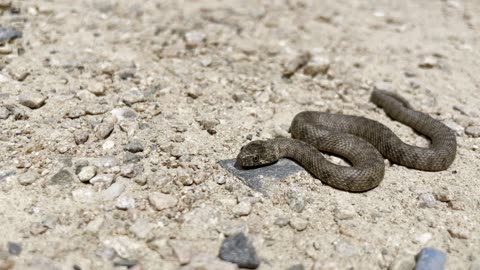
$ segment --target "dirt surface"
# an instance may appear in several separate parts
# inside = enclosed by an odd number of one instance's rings
[[[413,263],[414,257],[423,247],[432,247],[447,253],[447,269],[479,269],[480,261],[480,151],[479,89],[480,57],[480,5],[478,1],[333,1],[259,1],[255,0],[219,1],[88,1],[1,1],[0,25],[22,31],[22,36],[4,42],[0,49],[0,269],[236,269],[236,265],[222,261],[217,257],[224,237],[240,232],[247,234],[261,261],[259,269],[285,269],[300,262],[307,269],[405,269],[395,265]],[[335,190],[304,172],[283,180],[270,198],[252,190],[218,165],[217,161],[236,157],[241,146],[252,140],[287,134],[288,127],[295,114],[304,110],[318,110],[365,116],[388,125],[406,142],[425,147],[429,141],[388,117],[367,100],[374,87],[398,92],[412,103],[413,107],[443,121],[458,133],[457,159],[446,172],[422,172],[387,163],[385,178],[378,188],[359,195]]]

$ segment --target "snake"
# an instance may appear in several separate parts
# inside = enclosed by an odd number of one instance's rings
[[[420,147],[404,143],[390,128],[379,122],[360,116],[349,115],[316,111],[303,111],[297,114],[292,121],[290,128],[291,138],[285,137],[277,137],[272,139],[251,141],[241,148],[236,160],[239,165],[244,168],[260,167],[275,163],[282,158],[293,159],[323,183],[337,189],[352,192],[362,192],[370,190],[378,186],[383,180],[385,173],[385,158],[396,164],[421,171],[439,171],[446,170],[454,161],[456,154],[456,135],[449,127],[425,113],[415,110],[406,99],[392,91],[374,89],[370,97],[370,101],[383,110],[387,116],[410,127],[417,132],[429,138],[430,142],[429,147]],[[327,160],[322,152],[342,157],[349,162],[349,166],[335,164]]]

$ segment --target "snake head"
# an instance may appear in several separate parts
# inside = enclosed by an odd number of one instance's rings
[[[249,143],[241,148],[241,150],[237,157],[237,162],[243,167],[253,167],[267,165],[275,162],[279,159],[278,155],[278,151],[273,143],[269,141],[258,140]]]

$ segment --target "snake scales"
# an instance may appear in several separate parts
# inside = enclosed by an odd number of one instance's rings
[[[426,114],[414,110],[404,98],[396,94],[384,91],[374,90],[371,96],[371,101],[386,112],[388,116],[411,127],[418,132],[430,138],[432,144],[427,148],[417,147],[403,143],[390,129],[379,122],[362,117],[311,111],[305,111],[296,115],[291,124],[290,131],[292,138],[277,138],[264,141],[260,140],[251,142],[243,147],[236,159],[242,167],[252,167],[270,164],[284,157],[295,160],[313,175],[332,187],[347,191],[360,192],[372,189],[379,185],[383,178],[385,169],[383,157],[387,158],[393,162],[411,168],[427,171],[439,171],[447,169],[456,157],[456,138],[454,133],[445,125]],[[351,163],[350,167],[333,164],[326,160],[318,150],[338,155],[345,158]]]

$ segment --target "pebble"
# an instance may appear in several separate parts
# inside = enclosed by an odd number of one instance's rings
[[[126,236],[116,236],[116,237],[108,239],[104,241],[104,245],[107,247],[114,249],[115,251],[118,255],[119,256],[124,259],[135,259],[137,256],[137,252],[142,249],[141,245],[133,239],[130,238]]]
[[[283,227],[289,224],[290,220],[288,218],[282,217],[278,217],[274,222],[274,224],[280,227]]]
[[[255,269],[260,265],[260,261],[258,257],[254,246],[245,235],[244,233],[239,233],[225,238],[221,245],[220,250],[219,256],[222,260],[237,264],[240,268]]]
[[[246,201],[242,201],[236,205],[233,209],[233,211],[234,215],[238,217],[241,216],[247,216],[251,213],[252,209],[252,206],[250,202]]]
[[[112,132],[114,128],[116,122],[116,118],[114,117],[108,117],[103,119],[102,123],[98,124],[95,128],[95,134],[98,139],[106,139]]]
[[[119,198],[118,198],[115,205],[116,208],[122,210],[126,210],[135,208],[135,199],[131,197],[127,196],[123,196]]]
[[[84,144],[89,138],[89,133],[85,131],[81,130],[78,130],[74,132],[74,140],[77,145]]]
[[[287,77],[288,77],[292,76],[295,72],[306,64],[311,58],[311,54],[308,52],[302,52],[295,55],[289,59],[284,63],[283,75]]]
[[[427,247],[428,248],[423,248],[416,256],[416,261],[415,270],[441,270],[445,269],[446,255],[445,253],[436,249]]]
[[[418,198],[420,202],[419,203],[419,207],[422,208],[432,208],[436,206],[436,202],[435,198],[433,194],[429,192],[425,193],[420,194]]]
[[[184,170],[177,170],[176,175],[176,181],[177,181],[184,186],[191,186],[194,182],[194,180],[188,172]]]
[[[90,203],[95,201],[96,196],[95,192],[90,189],[91,188],[86,188],[81,188],[73,190],[72,193],[73,200],[77,202],[84,203]]]
[[[73,176],[71,172],[65,169],[62,169],[50,178],[50,182],[53,184],[68,184],[74,181],[74,180]]]
[[[112,185],[102,192],[103,200],[106,201],[110,201],[115,199],[121,195],[125,190],[125,188],[126,188],[124,184],[117,182],[115,183],[112,184]]]
[[[415,265],[415,261],[414,256],[407,256],[403,255],[405,256],[400,256],[394,259],[390,265],[389,264],[388,270],[410,270],[414,269]]]
[[[38,235],[45,233],[48,229],[48,227],[43,224],[39,222],[35,222],[31,224],[30,229],[30,233],[35,236]]]
[[[121,176],[128,178],[132,178],[136,176],[137,174],[137,172],[136,165],[131,163],[124,166],[122,166],[120,173]]]
[[[85,229],[86,231],[94,233],[98,233],[98,232],[104,223],[105,219],[103,216],[99,216],[89,222]]]
[[[101,175],[97,175],[91,179],[90,180],[89,182],[94,185],[97,184],[98,184],[104,187],[109,187],[112,183],[114,179],[114,175],[110,174],[99,174]]]
[[[465,133],[473,137],[473,138],[477,138],[480,137],[480,126],[470,126],[465,129]]]
[[[146,220],[141,218],[139,218],[130,226],[129,230],[138,238],[143,239],[147,238],[150,233],[154,227],[154,225],[150,223]]]
[[[149,194],[148,199],[150,203],[156,210],[161,211],[161,210],[171,208],[176,206],[177,204],[177,198],[171,195],[165,194],[158,192],[153,192]]]
[[[41,94],[37,92],[25,92],[19,95],[19,103],[24,106],[25,106],[31,109],[37,109],[43,106],[44,105],[47,98]]]
[[[125,108],[116,108],[111,111],[112,116],[119,120],[117,121],[122,121],[128,119],[135,119],[136,117],[136,112],[133,110],[127,107],[123,107]]]
[[[0,119],[4,120],[8,118],[11,114],[10,110],[8,110],[5,106],[1,106],[0,109]]]
[[[18,243],[12,242],[8,242],[7,245],[9,254],[17,256],[21,254],[22,250],[22,245]]]
[[[289,190],[287,194],[288,200],[288,204],[290,208],[294,211],[298,213],[300,213],[305,209],[306,203],[305,195],[302,193],[295,190]]]
[[[450,119],[447,119],[442,122],[446,125],[446,126],[453,130],[457,136],[464,136],[465,134],[465,128],[454,121]]]
[[[92,82],[88,87],[88,91],[89,91],[95,95],[96,96],[103,96],[105,93],[105,87],[102,83],[98,82]]]
[[[138,89],[132,89],[122,97],[122,101],[127,105],[130,106],[136,103],[144,102],[146,100],[144,94]]]
[[[18,176],[17,175],[17,180],[20,184],[25,186],[34,183],[40,176],[37,172],[33,171],[28,171]]]
[[[393,90],[392,84],[383,81],[379,81],[374,84],[374,89],[376,90],[385,91],[389,92]]]
[[[78,177],[81,182],[88,183],[97,173],[97,168],[94,166],[86,166],[81,168],[79,174],[78,172]]]
[[[119,165],[119,161],[113,156],[107,156],[103,157],[95,158],[91,159],[91,164],[97,167],[102,168],[111,168]]]
[[[174,240],[170,240],[169,243],[172,249],[180,264],[183,265],[190,263],[190,262],[192,258],[192,254],[191,243],[187,242],[188,241]]]
[[[22,32],[19,31],[12,27],[0,27],[0,44],[2,44],[8,42],[13,39],[22,37]]]
[[[194,48],[201,45],[204,41],[205,43],[206,37],[205,33],[198,31],[190,31],[185,33],[185,39],[187,48]]]
[[[144,146],[139,142],[133,142],[129,143],[124,146],[124,150],[129,152],[134,153],[143,152],[144,150]]]
[[[433,235],[431,233],[427,232],[428,233],[423,233],[416,236],[413,242],[416,243],[425,244],[430,240],[431,240]]]
[[[326,74],[330,67],[331,63],[330,59],[326,57],[317,57],[319,56],[312,58],[305,66],[303,70],[305,74],[313,77],[317,75],[318,74]]]
[[[436,200],[442,202],[449,202],[453,200],[454,200],[453,194],[446,188],[442,188],[444,189],[435,190],[433,194]]]
[[[466,239],[470,238],[468,231],[462,228],[456,227],[452,227],[448,229],[448,231],[451,237],[459,239]]]
[[[302,218],[298,217],[294,217],[290,219],[289,223],[292,228],[293,228],[297,231],[302,231],[306,229],[308,225],[308,221]]]
[[[348,204],[344,205],[338,205],[335,210],[334,214],[336,219],[341,220],[347,220],[352,219],[356,216],[356,212],[354,207],[352,205]]]
[[[141,155],[137,155],[129,152],[125,152],[123,159],[123,161],[125,164],[132,163],[136,163],[140,161],[143,157]]]
[[[430,69],[436,67],[438,64],[438,62],[436,58],[431,56],[426,56],[428,57],[424,57],[420,62],[418,66],[421,68],[428,69]]]
[[[220,185],[222,185],[226,183],[226,177],[223,175],[215,175],[214,178],[216,183]]]

